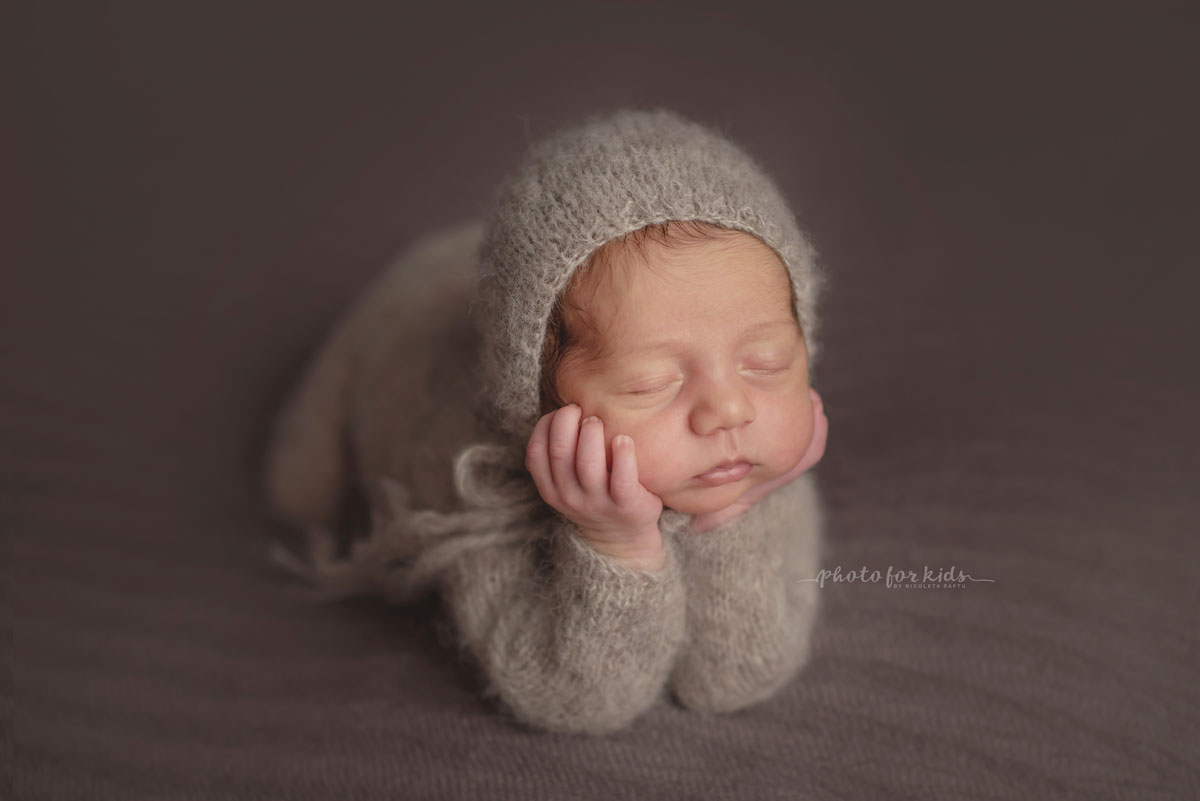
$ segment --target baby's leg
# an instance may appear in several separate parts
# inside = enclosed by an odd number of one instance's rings
[[[333,530],[337,528],[349,477],[350,461],[345,432],[345,398],[350,377],[350,364],[342,336],[335,336],[328,341],[305,372],[295,392],[274,424],[267,451],[264,476],[268,501],[273,513],[281,519],[304,528],[317,527]]]
[[[311,362],[271,433],[264,475],[269,502],[277,516],[301,527],[351,533],[365,530],[367,497],[372,495],[374,474],[386,475],[414,490],[416,505],[447,510],[453,503],[449,462],[474,434],[459,422],[473,403],[472,365],[478,349],[469,302],[482,226],[479,221],[467,221],[432,233],[409,246],[368,285],[340,319]]]

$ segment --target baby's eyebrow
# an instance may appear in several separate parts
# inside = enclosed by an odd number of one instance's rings
[[[639,346],[626,352],[626,356],[631,356],[672,350],[677,348],[680,340],[676,339],[659,339]],[[777,328],[785,326],[793,327],[797,324],[790,318],[785,319],[764,321],[743,327],[739,333],[740,339],[744,340],[767,329]]]

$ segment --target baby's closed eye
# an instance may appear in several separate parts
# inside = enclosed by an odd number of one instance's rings
[[[623,394],[638,396],[644,396],[658,394],[666,391],[683,380],[679,378],[673,378],[671,379],[662,379],[639,382],[623,390]]]
[[[681,378],[669,378],[643,381],[623,387],[619,394],[637,397],[649,397],[659,395],[676,387],[685,380]],[[792,371],[792,365],[787,364],[779,366],[745,367],[741,372],[760,378],[768,378],[782,376]]]
[[[777,375],[787,372],[791,369],[791,365],[782,365],[784,366],[772,367],[758,367],[744,368],[749,372],[761,375]]]

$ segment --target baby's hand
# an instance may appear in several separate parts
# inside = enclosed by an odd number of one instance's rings
[[[755,486],[728,507],[717,511],[693,517],[690,524],[693,530],[697,532],[707,531],[735,518],[749,509],[773,491],[793,481],[820,461],[824,453],[828,430],[828,422],[823,409],[823,403],[817,391],[810,388],[814,425],[812,437],[806,451],[792,468],[784,475],[763,484]]]
[[[604,425],[597,416],[580,422],[581,408],[574,403],[544,415],[536,424],[527,447],[526,464],[543,499],[579,526],[582,534],[592,547],[630,567],[657,570],[663,566],[665,555],[657,522],[663,508],[662,499],[648,490],[639,482],[634,442],[628,436],[619,435],[612,440],[613,465],[610,477],[607,465]]]

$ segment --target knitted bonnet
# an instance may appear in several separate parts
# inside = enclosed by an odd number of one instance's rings
[[[485,391],[503,431],[524,443],[532,432],[539,413],[541,358],[551,311],[574,271],[604,244],[646,226],[673,220],[706,222],[752,234],[775,251],[785,266],[795,289],[796,309],[812,367],[818,354],[816,305],[824,279],[819,271],[815,253],[778,188],[749,155],[720,133],[663,108],[651,110],[626,109],[589,117],[534,144],[516,171],[499,187],[492,212],[485,223],[473,311],[483,344],[481,359]]]

